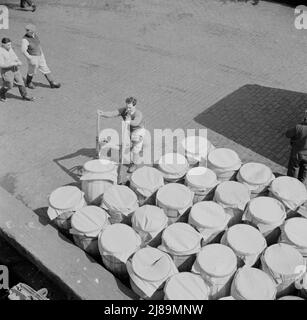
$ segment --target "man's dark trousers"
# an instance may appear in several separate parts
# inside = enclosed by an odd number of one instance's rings
[[[288,165],[288,170],[287,175],[293,177],[297,178],[299,180],[304,183],[307,182],[307,154],[299,152],[296,152],[292,150],[291,153]]]

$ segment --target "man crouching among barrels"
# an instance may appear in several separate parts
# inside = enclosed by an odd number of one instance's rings
[[[130,97],[125,100],[126,106],[113,111],[105,112],[98,109],[98,114],[103,117],[108,118],[118,117],[122,117],[130,129],[130,136],[132,159],[128,171],[130,174],[136,170],[139,163],[140,153],[143,147],[143,143],[145,134],[145,129],[144,125],[143,116],[140,110],[136,109],[137,100],[133,97]]]

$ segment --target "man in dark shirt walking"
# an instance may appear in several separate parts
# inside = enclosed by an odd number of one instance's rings
[[[51,76],[51,72],[47,64],[43,51],[41,47],[39,38],[36,32],[36,28],[33,24],[29,24],[25,27],[26,33],[22,40],[21,50],[27,60],[28,64],[28,69],[26,81],[26,86],[31,89],[36,88],[32,82],[33,77],[37,72],[37,70],[44,74],[49,83],[51,88],[60,88],[61,84],[54,81],[53,77]]]
[[[306,109],[304,118],[302,123],[298,124],[294,127],[287,130],[286,133],[286,137],[291,139],[290,144],[291,142],[291,148],[290,159],[289,159],[287,175],[293,177],[297,178],[299,180],[304,183],[307,182],[307,111]]]

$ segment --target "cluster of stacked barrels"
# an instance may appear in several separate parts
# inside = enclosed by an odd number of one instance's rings
[[[307,275],[306,268],[307,246],[307,215],[304,210],[307,194],[306,187],[299,180],[285,176],[276,176],[268,166],[255,162],[242,163],[237,153],[229,148],[216,148],[204,137],[189,137],[182,141],[186,154],[167,153],[153,166],[143,166],[133,172],[127,185],[117,185],[117,164],[105,159],[92,160],[84,163],[80,189],[73,186],[63,186],[53,191],[49,198],[48,215],[58,228],[71,234],[75,244],[97,259],[118,278],[128,285],[141,299],[168,300],[211,300],[222,299],[247,300],[303,299],[307,297]]]

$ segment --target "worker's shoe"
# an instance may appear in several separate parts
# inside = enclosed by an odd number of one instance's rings
[[[61,86],[61,84],[54,81],[50,74],[49,72],[49,74],[45,74],[45,76],[49,83],[51,88],[60,88]]]
[[[0,101],[5,102],[7,101],[6,96],[6,92],[9,91],[5,88],[3,86],[0,90]]]
[[[33,77],[34,76],[27,75],[26,82],[26,87],[27,87],[31,89],[35,89],[35,86],[32,81]]]
[[[137,165],[133,164],[131,164],[128,169],[127,171],[128,173],[132,173],[137,169]]]
[[[54,81],[50,82],[50,87],[53,88],[60,88],[61,86],[61,84],[60,83],[52,82]]]
[[[30,101],[34,101],[34,98],[27,95],[26,88],[23,86],[19,86],[18,88],[21,96],[23,100]]]

